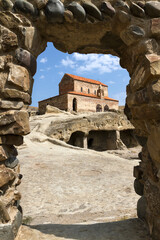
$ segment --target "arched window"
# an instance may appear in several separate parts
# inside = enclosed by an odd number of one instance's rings
[[[96,95],[96,90],[94,90],[94,94]]]
[[[90,89],[88,89],[88,94],[90,94]]]
[[[81,92],[83,92],[83,88],[81,86]]]
[[[102,107],[99,103],[96,107],[96,112],[102,112]]]
[[[104,96],[104,90],[102,90],[102,96]]]
[[[77,99],[75,97],[73,100],[73,111],[76,111],[77,113]]]
[[[104,108],[104,112],[110,111],[109,110],[109,109],[108,105],[105,105]]]

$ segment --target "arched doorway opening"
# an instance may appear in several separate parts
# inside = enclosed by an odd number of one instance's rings
[[[73,133],[72,134],[68,142],[68,144],[82,148],[84,148],[84,139],[85,133],[80,131],[77,131]]]
[[[106,105],[104,107],[104,112],[105,112],[109,111],[109,107],[110,106]]]
[[[73,106],[72,104],[73,108],[72,107],[73,111],[77,112],[77,99],[75,97],[73,100]]]
[[[117,141],[116,135],[116,131],[109,131],[97,130],[93,130],[89,132],[88,137],[88,148],[91,149],[98,151],[113,150],[115,150],[117,148],[116,145],[116,139]]]
[[[102,112],[102,106],[99,104],[97,104],[96,108],[96,112]]]

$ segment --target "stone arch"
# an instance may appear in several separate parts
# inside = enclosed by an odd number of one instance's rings
[[[75,97],[73,100],[73,105],[72,103],[73,109],[73,111],[77,112],[77,99]]]
[[[72,133],[68,142],[68,144],[79,147],[84,148],[84,143],[85,133],[81,131],[77,131]]]
[[[106,104],[104,107],[104,112],[110,111],[109,110],[109,106]]]
[[[160,125],[159,121],[160,111],[159,103],[160,99],[159,77],[160,73],[160,48],[159,44],[160,32],[159,26],[160,22],[160,1],[131,1],[111,0],[106,2],[93,0],[92,3],[86,1],[81,3],[64,0],[63,3],[59,0],[42,1],[34,0],[29,2],[24,0],[20,1],[1,1],[0,8],[0,53],[0,91],[1,95],[0,106],[0,139],[1,143],[0,147],[1,179],[0,187],[3,193],[0,197],[0,201],[2,212],[1,221],[4,225],[8,222],[13,222],[14,216],[9,214],[16,205],[18,207],[14,214],[19,214],[18,200],[20,199],[20,193],[15,196],[14,191],[21,180],[21,176],[16,168],[19,163],[16,157],[17,153],[15,146],[23,144],[23,140],[22,136],[29,133],[29,127],[28,114],[25,107],[31,103],[31,96],[33,81],[33,76],[36,71],[36,58],[45,49],[47,41],[53,42],[54,46],[61,51],[71,53],[75,52],[84,53],[96,53],[111,54],[120,57],[120,65],[128,70],[131,78],[129,85],[127,87],[127,95],[125,113],[136,128],[137,137],[142,145],[141,163],[133,169],[136,182],[140,182],[144,190],[138,195],[143,195],[138,203],[138,215],[147,222],[150,234],[154,240],[160,240],[160,187],[159,183],[160,173],[160,158],[159,154],[160,150],[159,140],[160,136]],[[13,198],[11,202],[4,201],[5,196],[7,195],[10,184],[13,190]],[[147,206],[142,213],[140,206]],[[4,177],[6,172],[9,178]],[[7,237],[2,235],[3,240]]]
[[[102,112],[102,106],[99,104],[97,104],[96,107],[96,112]]]

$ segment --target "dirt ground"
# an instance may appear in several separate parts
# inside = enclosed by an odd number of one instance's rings
[[[25,139],[25,144],[19,148],[19,158],[21,165],[21,172],[23,175],[22,184],[18,187],[22,194],[21,206],[24,212],[24,222],[31,227],[23,226],[20,231],[17,240],[53,240],[57,239],[90,240],[147,240],[148,236],[142,222],[136,218],[136,204],[139,197],[133,190],[133,166],[138,164],[137,154],[140,150],[139,148],[126,151],[119,157],[119,153],[98,152],[91,150],[68,147],[57,145],[45,140],[41,142],[31,135],[28,135]],[[133,156],[127,159],[126,155]]]

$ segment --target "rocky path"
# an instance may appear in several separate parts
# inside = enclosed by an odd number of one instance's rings
[[[29,219],[32,229],[24,226],[21,229],[17,240],[50,240],[54,239],[103,240],[139,240],[143,239],[147,240],[147,236],[143,225],[136,217],[136,203],[139,197],[135,193],[133,189],[133,182],[134,180],[132,176],[133,166],[137,164],[138,160],[129,160],[104,152],[97,152],[90,150],[68,148],[50,143],[47,141],[43,142],[31,141],[31,137],[27,136],[25,140],[25,144],[19,151],[19,159],[21,163],[21,172],[24,177],[20,189],[22,196],[21,204],[24,211],[24,219]]]

